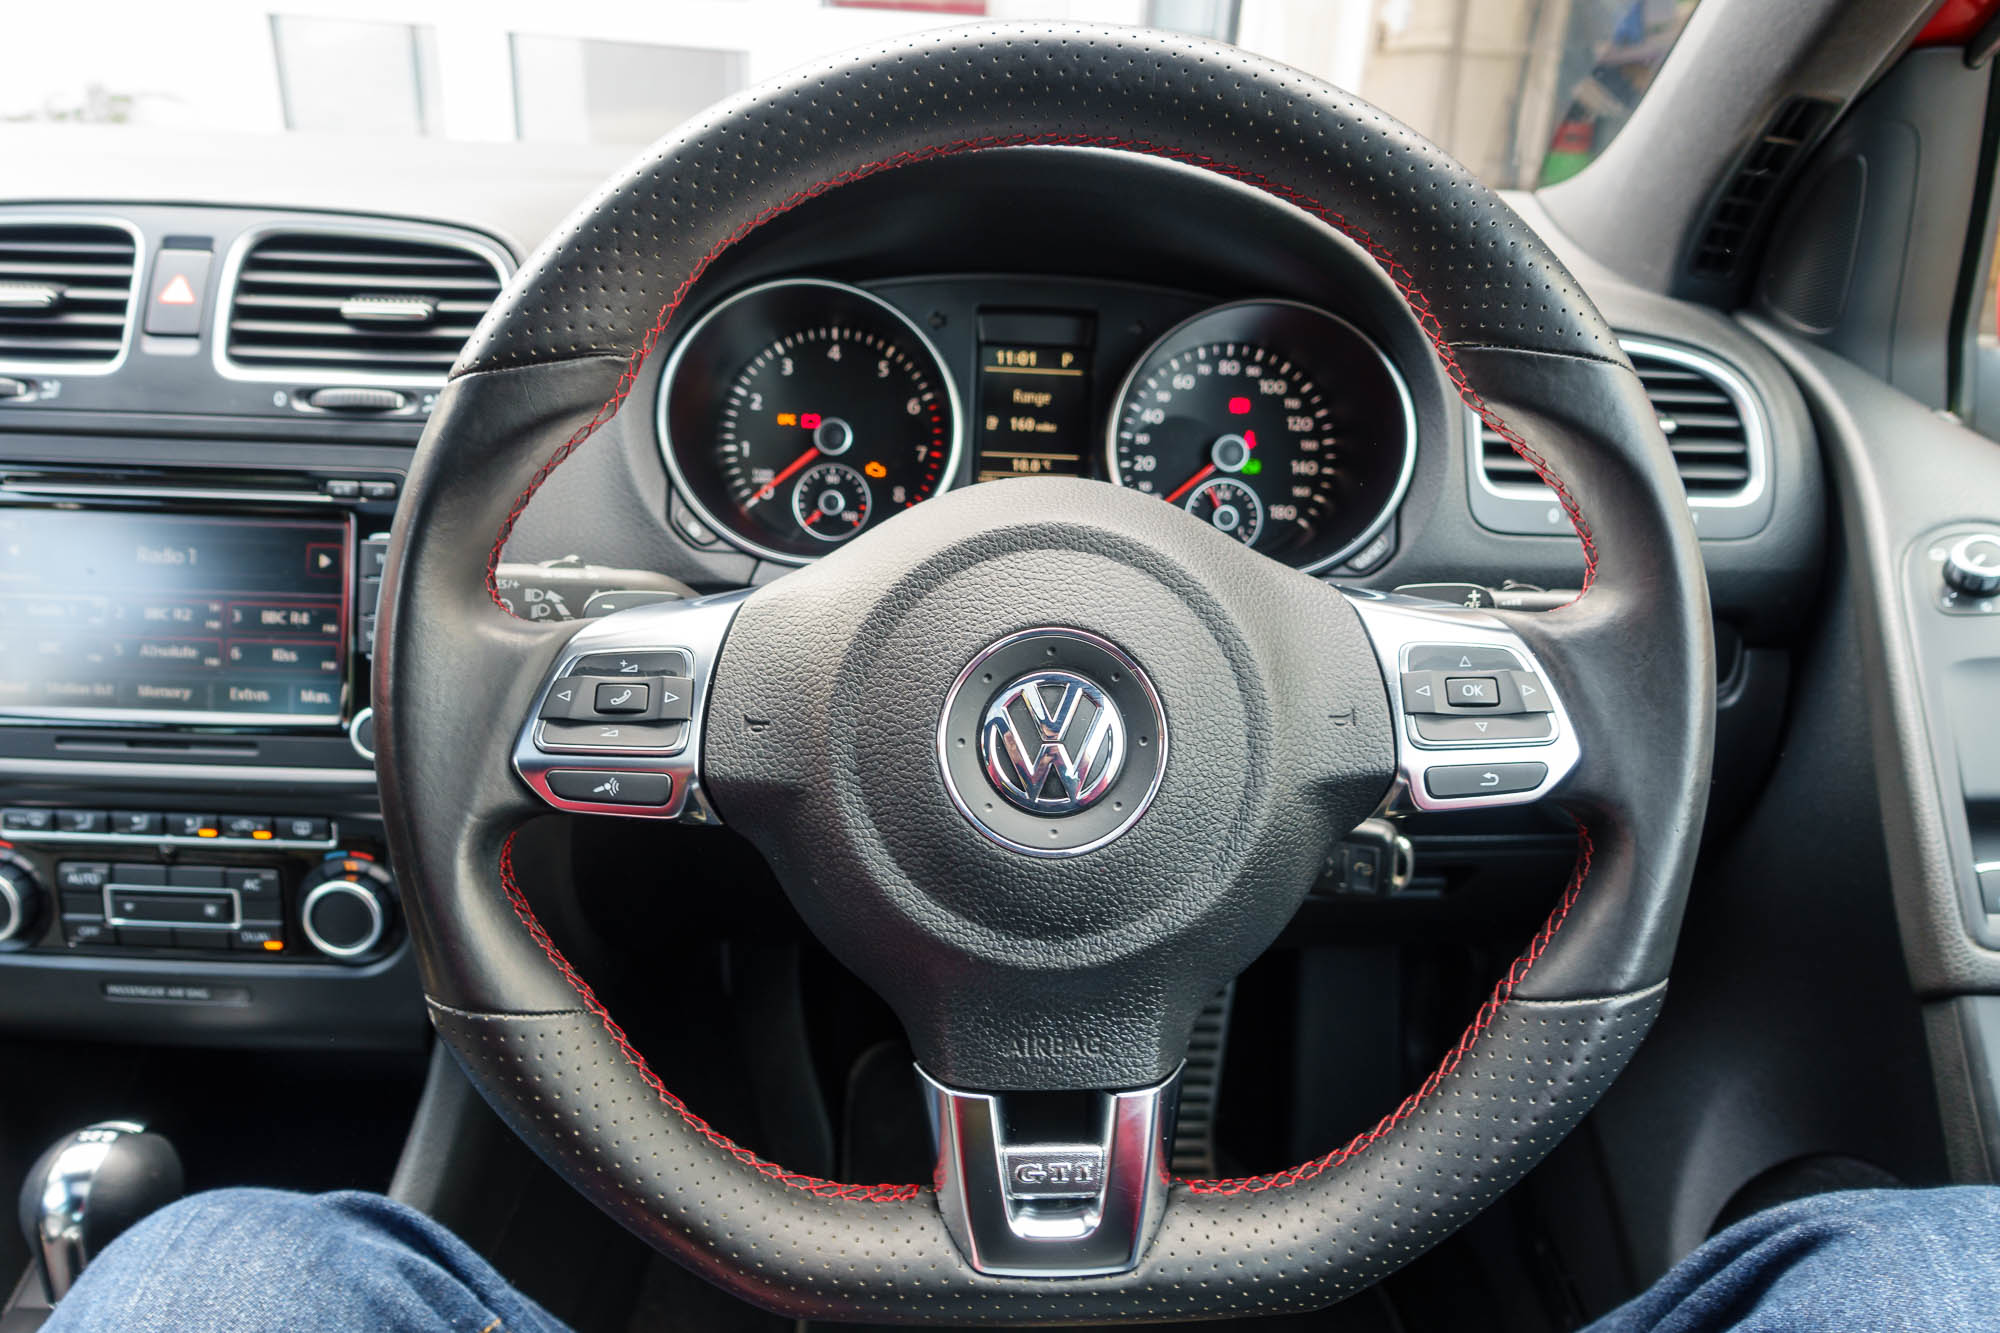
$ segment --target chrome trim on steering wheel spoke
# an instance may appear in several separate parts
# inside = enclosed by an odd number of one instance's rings
[[[1579,738],[1551,680],[1526,643],[1504,621],[1483,612],[1363,589],[1342,587],[1341,591],[1359,615],[1380,662],[1393,713],[1398,759],[1398,779],[1383,803],[1384,810],[1403,804],[1425,811],[1469,809],[1532,803],[1545,797],[1573,771],[1581,757]],[[1404,676],[1411,666],[1411,650],[1417,644],[1502,650],[1517,659],[1522,669],[1537,679],[1547,695],[1547,712],[1527,715],[1550,719],[1549,735],[1530,740],[1424,740],[1402,694]],[[1521,789],[1463,795],[1433,795],[1427,777],[1438,770],[1475,767],[1502,786],[1504,777],[1523,772],[1519,765],[1542,765],[1545,771],[1538,781]]]
[[[1056,1142],[1014,1141],[1005,1101],[1039,1094],[967,1092],[945,1087],[919,1068],[937,1149],[938,1205],[948,1230],[974,1270],[989,1275],[1051,1278],[1101,1276],[1128,1272],[1137,1266],[1164,1213],[1181,1070],[1155,1086],[1130,1091],[1078,1094],[1095,1099],[1095,1137]]]
[[[518,734],[513,757],[514,769],[545,802],[562,811],[711,824],[721,822],[701,789],[700,753],[706,703],[716,658],[733,616],[751,590],[745,589],[689,600],[648,604],[590,621],[573,636],[535,698],[534,707]],[[691,690],[684,739],[669,747],[636,747],[555,740],[545,735],[544,711],[557,684],[585,658],[602,654],[678,653],[688,661]],[[629,793],[632,778],[665,777],[670,784],[663,804],[636,804],[563,797],[552,788],[553,773],[600,775],[615,795],[622,780]]]

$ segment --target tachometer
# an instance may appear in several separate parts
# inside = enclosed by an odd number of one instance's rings
[[[1406,487],[1414,459],[1414,414],[1404,382],[1378,348],[1350,324],[1322,311],[1289,301],[1237,302],[1204,312],[1168,332],[1139,360],[1120,391],[1106,451],[1112,480],[1181,506],[1225,535],[1302,568],[1319,569],[1346,557],[1382,529]]]
[[[677,346],[664,372],[660,411],[662,446],[676,486],[698,515],[749,552],[789,563],[804,563],[949,484],[957,463],[960,422],[955,389],[929,341],[899,311],[861,289],[821,280],[792,280],[755,286],[728,299],[697,321]]]

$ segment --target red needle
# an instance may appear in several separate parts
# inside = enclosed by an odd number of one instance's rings
[[[1174,503],[1178,501],[1217,470],[1215,464],[1211,461],[1185,483],[1165,497],[1167,503]],[[1247,451],[1253,451],[1257,446],[1254,431],[1247,430],[1241,435]]]
[[[1217,470],[1211,461],[1187,481],[1165,497],[1167,503],[1174,504]]]
[[[743,506],[746,512],[762,501],[771,497],[781,485],[819,456],[820,452],[816,446],[807,450],[755,493]]]

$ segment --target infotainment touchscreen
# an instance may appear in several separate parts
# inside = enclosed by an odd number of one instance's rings
[[[323,724],[340,722],[345,661],[350,532],[345,520],[313,521],[22,507],[0,509],[0,713],[51,717],[257,724]]]

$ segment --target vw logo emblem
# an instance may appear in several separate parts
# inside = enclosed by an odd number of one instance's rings
[[[1052,626],[1009,633],[972,657],[947,692],[935,739],[940,772],[950,802],[984,837],[1012,851],[1036,857],[1074,857],[1102,848],[1135,827],[1161,789],[1168,749],[1167,720],[1159,697],[1139,663],[1110,640],[1080,629]]]
[[[987,706],[980,727],[981,754],[986,774],[996,791],[1021,809],[1044,816],[1070,815],[1089,808],[1107,793],[1123,769],[1127,747],[1124,721],[1114,700],[1091,679],[1070,670],[1048,669],[1026,675],[1005,686]]]

